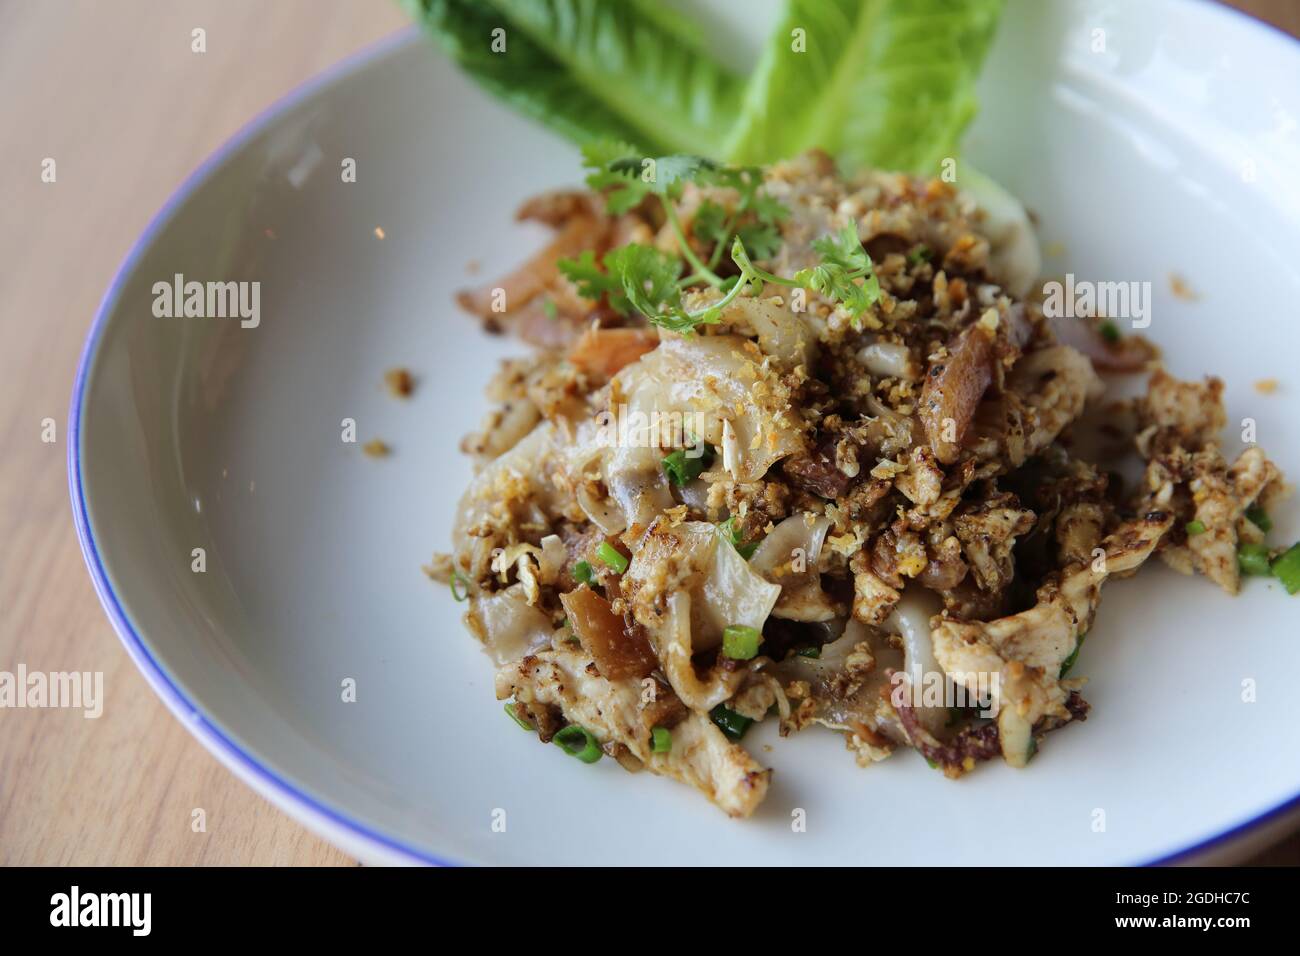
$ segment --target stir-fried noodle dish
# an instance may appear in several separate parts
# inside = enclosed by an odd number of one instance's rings
[[[476,472],[456,511],[453,547],[428,569],[466,603],[465,623],[496,665],[495,691],[516,723],[588,763],[604,757],[693,785],[730,816],[749,816],[765,797],[771,772],[741,741],[752,722],[775,721],[781,734],[838,732],[862,767],[909,748],[953,779],[994,757],[1023,768],[1048,734],[1088,715],[1080,653],[1108,579],[1133,575],[1151,556],[1235,593],[1254,556],[1268,566],[1266,511],[1285,490],[1280,472],[1255,445],[1230,462],[1219,450],[1225,419],[1219,380],[1182,381],[1165,371],[1154,346],[1099,316],[1059,321],[1043,305],[1034,240],[950,182],[868,171],[844,176],[818,151],[766,167],[728,167],[689,156],[643,157],[612,146],[587,149],[588,190],[545,194],[526,203],[518,215],[553,228],[553,239],[518,270],[459,297],[490,331],[514,335],[534,347],[530,357],[507,361],[487,388],[495,409],[463,446]],[[1146,380],[1145,395],[1119,400],[1102,383]]]

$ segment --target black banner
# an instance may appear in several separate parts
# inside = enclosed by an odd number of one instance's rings
[[[1151,869],[1147,870],[897,869],[848,874],[751,869],[729,873],[675,871],[671,875],[634,870],[593,879],[579,872],[523,873],[496,870],[298,869],[0,869],[0,910],[7,939],[76,934],[82,939],[247,940],[282,931],[297,942],[337,942],[383,930],[418,929],[449,917],[461,926],[499,927],[504,916],[521,929],[536,919],[533,931],[570,922],[581,910],[622,912],[641,926],[649,915],[668,916],[664,907],[730,911],[729,927],[760,926],[774,914],[769,904],[833,911],[846,904],[876,913],[882,930],[924,926],[935,932],[949,932],[935,921],[950,916],[957,936],[1014,925],[1018,932],[1044,930],[1058,939],[1084,934],[1205,936],[1226,941],[1243,932],[1286,929],[1291,920],[1283,911],[1294,906],[1294,869]],[[753,921],[741,918],[744,910],[764,915]]]

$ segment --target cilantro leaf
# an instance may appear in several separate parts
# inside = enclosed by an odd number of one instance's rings
[[[610,277],[597,266],[594,250],[586,250],[576,259],[562,258],[557,261],[557,269],[574,284],[579,295],[586,299],[595,301],[608,292],[614,290],[621,290],[621,284]]]
[[[607,210],[614,214],[626,212],[653,195],[661,202],[667,223],[676,238],[680,259],[648,246],[634,244],[606,253],[599,269],[593,252],[561,262],[559,267],[586,299],[604,297],[611,306],[624,312],[635,309],[656,326],[690,335],[699,325],[720,323],[723,310],[757,278],[773,278],[754,269],[745,251],[749,246],[759,258],[771,258],[780,246],[780,234],[776,224],[789,213],[783,205],[762,193],[762,170],[756,167],[731,168],[694,155],[641,156],[622,143],[597,143],[583,148],[588,186],[604,193]],[[715,200],[705,199],[696,210],[692,226],[695,240],[714,246],[707,265],[689,243],[674,205],[687,181],[735,190],[738,200],[731,211]],[[724,293],[722,299],[693,312],[682,307],[682,287],[704,282]],[[744,276],[724,279],[713,270],[728,247]],[[688,278],[681,278],[683,259],[689,268]]]
[[[621,278],[609,273],[608,266],[603,270],[597,265],[594,251],[586,250],[576,259],[564,258],[557,261],[557,269],[573,283],[577,292],[582,298],[595,302],[604,298],[611,309],[626,315],[630,307],[623,290]]]
[[[855,327],[860,326],[862,318],[880,298],[881,291],[878,278],[874,274],[870,258],[857,235],[856,228],[849,224],[838,233],[821,237],[812,243],[813,249],[823,257],[817,266],[801,270],[795,274],[794,281],[811,289],[826,297],[843,305],[850,314]]]
[[[680,287],[677,280],[680,264],[678,260],[651,247],[633,244],[612,251],[604,258],[610,276],[618,275],[628,302],[652,324],[667,330],[690,335],[702,324],[718,324],[723,311],[743,290],[747,283],[738,277],[722,281],[726,292],[720,300],[695,311],[687,310],[682,304]]]
[[[620,214],[633,208],[650,195],[657,195],[666,200],[679,196],[683,182],[695,180],[705,171],[717,167],[712,161],[702,157],[689,155],[648,156],[637,153],[625,143],[608,142],[591,145],[583,149],[584,166],[590,171],[585,181],[589,187],[605,194],[607,207],[612,214]]]
[[[857,234],[856,227],[847,224],[839,233],[832,233],[812,241],[812,248],[821,255],[824,264],[848,271],[869,270],[871,265],[870,259]]]
[[[731,213],[713,199],[706,200],[697,208],[692,229],[695,238],[714,246],[709,266],[714,267],[731,244],[733,238],[740,238],[751,255],[759,259],[767,259],[775,255],[782,242],[777,224],[789,215],[789,209],[775,199],[762,192],[762,171],[756,167],[719,167],[702,170],[698,176],[702,184],[735,190],[738,199]]]
[[[692,233],[699,240],[713,244],[725,243],[731,235],[730,227],[731,223],[729,214],[725,208],[712,200],[704,200],[696,210],[692,226]]]
[[[613,250],[606,254],[603,261],[609,276],[618,278],[628,303],[648,317],[658,315],[662,306],[677,307],[680,303],[680,291],[677,285],[680,268],[679,261],[652,247],[634,243]]]
[[[627,142],[612,140],[589,142],[581,147],[581,154],[584,168],[594,171],[607,170],[610,165],[616,161],[635,154],[637,150]]]
[[[780,233],[775,224],[768,222],[757,222],[751,224],[743,225],[738,228],[735,234],[755,258],[762,259],[770,259],[775,255],[781,246],[782,240]]]
[[[679,194],[683,183],[701,178],[701,174],[718,166],[712,161],[699,156],[687,155],[674,155],[655,157],[636,155],[628,155],[608,163],[606,168],[610,172],[634,177],[650,191],[662,196],[675,198]]]

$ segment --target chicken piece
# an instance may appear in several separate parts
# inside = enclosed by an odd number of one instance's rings
[[[842,636],[821,647],[819,658],[791,655],[770,670],[785,683],[792,709],[788,719],[783,716],[782,735],[815,724],[845,733],[849,747],[857,752],[861,765],[887,757],[895,745],[908,742],[897,712],[891,701],[891,675],[905,666],[903,652],[892,645],[883,630],[865,627],[856,621],[850,621]]]
[[[1016,364],[1008,378],[1006,395],[982,403],[975,424],[975,439],[970,443],[975,456],[982,461],[1000,460],[1012,468],[1018,468],[1028,459],[1042,452],[1054,442],[1064,428],[1080,416],[1089,400],[1101,394],[1103,387],[1092,365],[1084,355],[1069,346],[1053,346],[1028,353]]]
[[[1058,549],[1059,562],[1063,566],[1088,560],[1102,538],[1106,517],[1106,509],[1098,502],[1080,501],[1063,506],[1055,521],[1055,533]]]
[[[1031,729],[1043,717],[1070,720],[1065,704],[1068,694],[1059,684],[1060,669],[1092,622],[1102,585],[1109,576],[1130,574],[1144,562],[1175,521],[1171,513],[1156,512],[1124,523],[1102,542],[1103,557],[1074,565],[1050,577],[1038,591],[1035,606],[1021,613],[988,622],[943,620],[931,631],[935,656],[945,673],[974,693],[995,679],[1000,689],[999,728],[1005,758],[1014,765],[1022,765],[1028,755],[1025,726]]]
[[[779,681],[771,675],[763,673],[755,673],[751,675],[749,683],[727,703],[727,707],[734,712],[755,721],[761,721],[775,705],[785,718],[789,713],[789,707]]]
[[[1227,471],[1207,467],[1189,482],[1195,509],[1194,519],[1204,527],[1204,532],[1189,536],[1187,542],[1192,566],[1232,595],[1239,591],[1240,577],[1237,555],[1239,541],[1238,527],[1246,511],[1279,477],[1279,471],[1257,446],[1245,450]]]
[[[611,378],[619,371],[659,345],[659,334],[653,330],[630,328],[602,328],[593,326],[586,329],[569,350],[567,359],[595,381],[604,382]]]
[[[1222,402],[1223,382],[1211,376],[1203,383],[1181,381],[1158,369],[1150,378],[1146,395],[1136,403],[1139,425],[1149,443],[1154,441],[1154,448],[1180,446],[1194,452],[1216,442],[1226,423],[1226,413]],[[1144,457],[1153,457],[1149,450],[1143,450]]]
[[[854,618],[866,625],[877,626],[882,624],[900,599],[901,593],[873,572],[869,558],[865,552],[859,552],[854,558],[850,569],[854,571],[854,594],[852,611]]]
[[[955,516],[953,522],[956,536],[969,563],[978,586],[985,591],[999,591],[1014,577],[1014,565],[1012,553],[1017,537],[1026,533],[1033,527],[1036,517],[1033,511],[1021,508],[1015,494],[1001,493]]]
[[[461,307],[490,323],[516,313],[562,278],[557,266],[559,259],[578,256],[582,251],[598,246],[604,227],[595,219],[588,216],[575,216],[566,222],[551,242],[511,273],[475,289],[457,293],[457,300]]]
[[[525,200],[517,210],[515,215],[516,221],[532,221],[541,223],[555,229],[561,228],[575,217],[598,217],[601,213],[596,195],[586,190],[558,189],[542,193]]]
[[[694,786],[732,817],[746,817],[752,814],[766,794],[771,771],[760,767],[742,747],[729,741],[707,716],[692,712],[672,726],[672,748],[666,753],[653,752],[651,731],[642,718],[642,682],[632,679],[609,681],[599,675],[591,658],[579,649],[563,646],[528,656],[499,670],[496,677],[497,699],[517,698],[531,708],[536,704],[559,706],[568,722],[586,728],[608,752],[618,745],[625,747],[650,771]]]
[[[912,450],[907,462],[907,470],[895,477],[895,486],[913,503],[921,508],[929,508],[939,501],[945,476],[943,470],[937,466],[934,454],[928,446],[919,446]]]
[[[1259,447],[1247,448],[1230,467],[1219,450],[1217,435],[1226,422],[1221,381],[1212,377],[1201,383],[1180,381],[1160,370],[1150,378],[1147,395],[1135,404],[1142,431],[1134,439],[1139,451],[1148,461],[1142,488],[1142,506],[1173,509],[1185,523],[1195,521],[1203,531],[1172,536],[1161,548],[1161,560],[1182,574],[1201,572],[1231,595],[1240,589],[1240,574],[1237,556],[1243,527],[1250,541],[1256,540],[1255,531],[1244,518],[1245,511],[1257,502],[1266,506],[1284,491],[1280,472]]]
[[[933,632],[936,654],[945,671],[951,670],[944,659],[946,653],[955,664],[962,644],[983,643],[1003,657],[1057,673],[1065,659],[1074,651],[1079,635],[1089,629],[1100,595],[1101,585],[1112,575],[1126,575],[1139,568],[1174,522],[1172,514],[1157,512],[1123,523],[1101,543],[1104,556],[1077,563],[1052,576],[1038,589],[1036,606],[1018,614],[988,622],[967,622],[943,621]]]
[[[1013,368],[1008,385],[1022,400],[1031,413],[1030,426],[1026,431],[1024,454],[1026,458],[1039,454],[1055,440],[1064,428],[1080,416],[1087,401],[1101,394],[1103,386],[1087,358],[1076,350],[1066,346],[1057,346],[1039,350],[1026,356]],[[1018,466],[1022,461],[1012,463]]]

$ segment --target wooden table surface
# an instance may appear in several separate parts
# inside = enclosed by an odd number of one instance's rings
[[[183,178],[248,119],[284,93],[349,53],[402,27],[407,20],[391,0],[0,0],[0,346],[0,671],[103,671],[105,712],[96,720],[68,710],[0,710],[0,864],[281,864],[354,865],[354,861],[312,835],[248,789],[196,743],[154,695],[120,646],[93,592],[74,533],[67,493],[65,431],[71,385],[80,349],[99,299],[130,245]],[[1244,0],[1236,4],[1300,36],[1300,1]],[[1267,852],[1260,862],[1300,862],[1300,837]],[[41,163],[47,156],[56,159],[57,182],[41,182]],[[205,29],[207,53],[191,53],[191,30]],[[57,422],[56,442],[42,441],[43,420]],[[205,810],[206,832],[193,832],[193,811]]]

